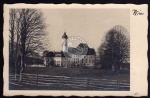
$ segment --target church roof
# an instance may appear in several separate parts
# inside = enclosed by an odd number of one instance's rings
[[[87,55],[96,55],[95,49],[93,48],[88,48]]]
[[[76,47],[79,48],[88,48],[88,50],[86,54],[87,55],[96,55],[95,49],[93,48],[89,48],[87,44],[85,43],[81,43]]]
[[[65,57],[62,51],[58,52],[54,52],[56,58],[57,57]]]
[[[47,57],[65,57],[62,51],[58,52],[53,52],[51,51],[47,53],[46,56]]]
[[[62,51],[58,52],[48,52],[46,55],[46,57],[66,57]],[[94,48],[88,48],[88,50],[86,54],[84,55],[95,55],[96,53]],[[72,49],[71,47],[70,49]],[[74,49],[76,49],[75,47]]]
[[[46,56],[47,57],[54,57],[55,56],[54,52],[51,51],[47,53]]]
[[[76,48],[72,47],[68,47],[68,51],[74,54],[78,54],[78,51],[79,53],[81,49],[87,47],[88,48],[87,52],[84,52],[86,53],[81,55],[96,55],[95,49],[93,48],[89,48],[87,44],[83,43],[80,43]],[[63,51],[55,52],[50,51],[50,53],[49,51],[46,55],[46,57],[65,57],[68,55],[64,55]],[[86,46],[85,47],[85,45],[86,45]],[[67,53],[66,52],[66,54],[67,54]]]
[[[77,48],[81,47],[82,48],[87,47],[89,46],[85,43],[80,43],[77,47]]]

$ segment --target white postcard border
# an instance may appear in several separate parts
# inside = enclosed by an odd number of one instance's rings
[[[57,96],[73,96],[71,95],[80,96],[146,96],[148,93],[148,84],[147,80],[148,70],[148,61],[147,56],[148,44],[147,40],[148,28],[148,18],[147,20],[148,12],[148,6],[145,4],[140,5],[128,4],[93,4],[95,5],[87,4],[83,4],[85,5],[79,4],[69,4],[71,5],[61,4],[56,5],[54,4],[8,4],[4,4],[4,29],[3,27],[4,33],[3,31],[4,45],[3,51],[4,59],[4,70],[3,74],[4,80],[4,94],[5,96],[22,95],[34,96],[41,95],[48,96],[46,95]],[[9,90],[8,72],[9,66],[8,68],[9,61],[9,57],[8,53],[9,45],[8,47],[9,37],[9,10],[11,8],[30,8],[49,9],[56,9],[54,8],[61,9],[68,9],[72,8],[81,9],[79,8],[86,9],[113,9],[126,9],[124,8],[130,9],[131,13],[130,14],[130,67],[130,91],[77,91],[53,90],[47,90],[49,91],[43,90]],[[133,9],[141,10],[144,15],[134,16],[133,13]]]

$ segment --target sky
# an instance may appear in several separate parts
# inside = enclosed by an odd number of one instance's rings
[[[128,9],[42,9],[43,14],[45,19],[45,23],[47,24],[46,33],[47,33],[47,37],[46,37],[48,41],[47,42],[50,47],[50,49],[48,50],[55,51],[53,50],[58,51],[62,50],[62,46],[61,48],[62,42],[62,35],[63,35],[65,31],[68,36],[78,36],[84,39],[87,43],[90,48],[94,48],[97,51],[98,48],[101,44],[104,38],[104,36],[108,31],[109,30],[116,25],[121,25],[124,27],[130,32],[130,10]]]

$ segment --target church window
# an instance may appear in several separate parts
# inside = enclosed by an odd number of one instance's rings
[[[94,63],[94,59],[93,58],[92,63]]]
[[[78,61],[78,58],[76,58],[76,61]]]
[[[87,59],[85,59],[85,63],[87,63]]]

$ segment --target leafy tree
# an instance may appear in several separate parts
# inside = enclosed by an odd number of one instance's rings
[[[43,57],[47,57],[45,56],[47,55],[49,51],[48,50],[44,50],[46,51],[43,51]]]
[[[127,34],[127,30],[123,27],[119,25],[117,25],[107,32],[107,34],[106,34],[104,42],[102,43],[98,50],[99,52],[100,61],[102,66],[102,68],[107,69],[112,69],[114,66],[114,71],[118,71],[119,70],[122,63],[129,61],[130,53],[129,55],[130,51],[129,52],[130,45],[129,36]]]

